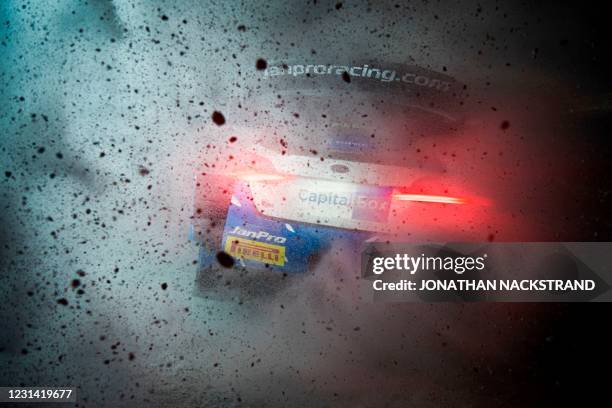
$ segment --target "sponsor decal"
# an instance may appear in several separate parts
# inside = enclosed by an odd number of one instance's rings
[[[230,235],[227,238],[225,245],[225,251],[236,258],[248,260],[281,266],[285,265],[285,247],[278,245],[256,241]]]
[[[276,236],[271,234],[266,231],[254,231],[248,230],[239,226],[235,226],[233,230],[229,232],[229,233],[234,235],[256,239],[261,241],[272,242],[279,244],[283,244],[286,242],[286,238],[281,236]]]
[[[300,201],[314,204],[318,206],[323,206],[327,205],[334,206],[345,206],[352,209],[352,218],[356,220],[383,222],[387,220],[390,203],[386,189],[364,189],[364,191],[353,194],[349,193],[321,192],[313,192],[302,188],[299,192],[299,197]]]
[[[281,64],[276,65],[270,64],[264,71],[265,78],[283,75],[299,76],[306,75],[335,75],[339,76],[346,73],[353,77],[359,77],[377,80],[383,82],[389,82],[400,81],[405,83],[414,84],[420,87],[432,88],[441,91],[448,91],[451,87],[451,82],[433,77],[429,74],[420,73],[417,71],[399,72],[394,69],[385,69],[377,67],[371,67],[367,64],[359,66],[321,64],[295,64],[291,65]]]

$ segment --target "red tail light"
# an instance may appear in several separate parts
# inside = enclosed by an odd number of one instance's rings
[[[427,203],[450,204],[459,205],[465,204],[488,205],[488,200],[472,197],[471,198],[457,197],[442,195],[424,194],[410,193],[403,189],[398,189],[393,191],[392,196],[393,200],[418,202]],[[240,180],[248,182],[274,182],[291,180],[294,176],[274,172],[274,170],[269,172],[259,172],[251,170],[246,170],[229,173],[227,176]]]
[[[445,196],[434,195],[416,194],[411,194],[395,193],[392,195],[392,199],[404,201],[427,202],[433,203],[454,204],[465,204],[466,200],[462,198]]]

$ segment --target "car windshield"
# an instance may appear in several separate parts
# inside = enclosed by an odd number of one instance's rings
[[[412,166],[419,160],[418,141],[452,137],[461,131],[461,118],[431,107],[416,105],[409,98],[403,101],[398,98],[369,92],[356,95],[351,94],[341,97],[295,94],[275,100],[260,114],[264,131],[261,141],[264,146],[276,152],[293,155],[320,156],[325,158],[401,166]]]
[[[317,156],[333,159],[401,166],[419,166],[418,140],[455,136],[460,131],[464,117],[463,111],[465,92],[463,86],[447,75],[410,65],[371,61],[357,64],[311,64],[273,63],[260,75],[261,87],[266,91],[249,96],[251,103],[254,98],[260,108],[258,122],[263,135],[259,141],[266,147],[282,154]]]

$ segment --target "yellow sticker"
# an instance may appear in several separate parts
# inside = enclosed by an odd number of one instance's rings
[[[285,247],[277,245],[250,240],[234,236],[228,236],[225,245],[225,251],[236,258],[256,261],[268,264],[283,266],[285,262]]]

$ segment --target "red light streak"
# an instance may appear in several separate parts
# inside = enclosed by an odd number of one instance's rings
[[[441,196],[434,195],[412,194],[403,194],[397,193],[392,195],[393,199],[404,201],[427,202],[435,203],[450,204],[465,204],[466,202],[464,199],[455,197]]]

